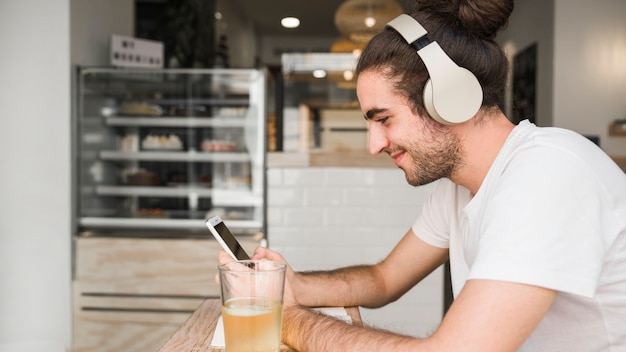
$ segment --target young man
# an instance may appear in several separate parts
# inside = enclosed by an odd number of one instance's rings
[[[477,0],[473,1],[431,1],[410,18],[403,17],[372,40],[359,59],[357,95],[369,127],[370,153],[387,153],[404,172],[408,183],[417,186],[439,180],[417,221],[385,259],[377,264],[344,268],[326,272],[296,273],[288,269],[283,318],[283,340],[299,351],[626,351],[626,175],[597,147],[580,135],[558,128],[539,128],[526,121],[514,126],[500,110],[507,69],[506,57],[492,40],[505,23],[513,8],[512,0]],[[455,299],[437,330],[429,337],[418,339],[367,328],[353,327],[307,309],[312,306],[354,306],[379,307],[397,299],[449,258]],[[480,104],[472,111],[473,80],[454,65],[468,69],[480,84]],[[285,260],[277,253],[260,247],[254,254],[255,259]],[[445,73],[461,71],[458,85],[446,80]],[[463,107],[460,121],[444,108]],[[445,95],[467,87],[468,93]]]

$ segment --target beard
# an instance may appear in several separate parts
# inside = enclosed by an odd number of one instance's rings
[[[411,157],[413,164],[411,168],[404,170],[407,182],[413,186],[419,186],[427,184],[442,178],[451,178],[459,166],[462,162],[462,150],[459,138],[444,127],[433,121],[434,124],[427,124],[423,134],[424,137],[418,142],[411,142],[405,149],[406,153]]]

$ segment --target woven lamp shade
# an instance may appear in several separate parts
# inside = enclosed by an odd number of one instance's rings
[[[341,37],[334,41],[331,47],[330,51],[334,53],[352,53],[356,55],[360,54],[364,48],[367,42],[359,42],[353,41],[345,37]]]
[[[350,40],[356,42],[367,43],[375,35],[383,30],[386,23],[392,19],[403,13],[402,7],[395,0],[348,0],[341,4],[335,13],[335,24],[339,32]]]

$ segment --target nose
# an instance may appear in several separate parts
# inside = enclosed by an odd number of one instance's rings
[[[388,141],[381,127],[374,123],[369,124],[368,134],[369,150],[370,154],[375,155],[381,153],[388,145]]]

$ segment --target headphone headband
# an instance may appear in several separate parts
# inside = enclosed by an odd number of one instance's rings
[[[418,54],[424,63],[431,79],[426,82],[424,89],[424,106],[433,119],[441,123],[449,125],[462,123],[472,118],[481,107],[483,95],[482,89],[477,79],[470,71],[455,64],[452,60],[443,50],[436,41],[428,39],[426,30],[417,20],[406,14],[401,14],[387,24],[404,38],[407,43],[415,47]]]

